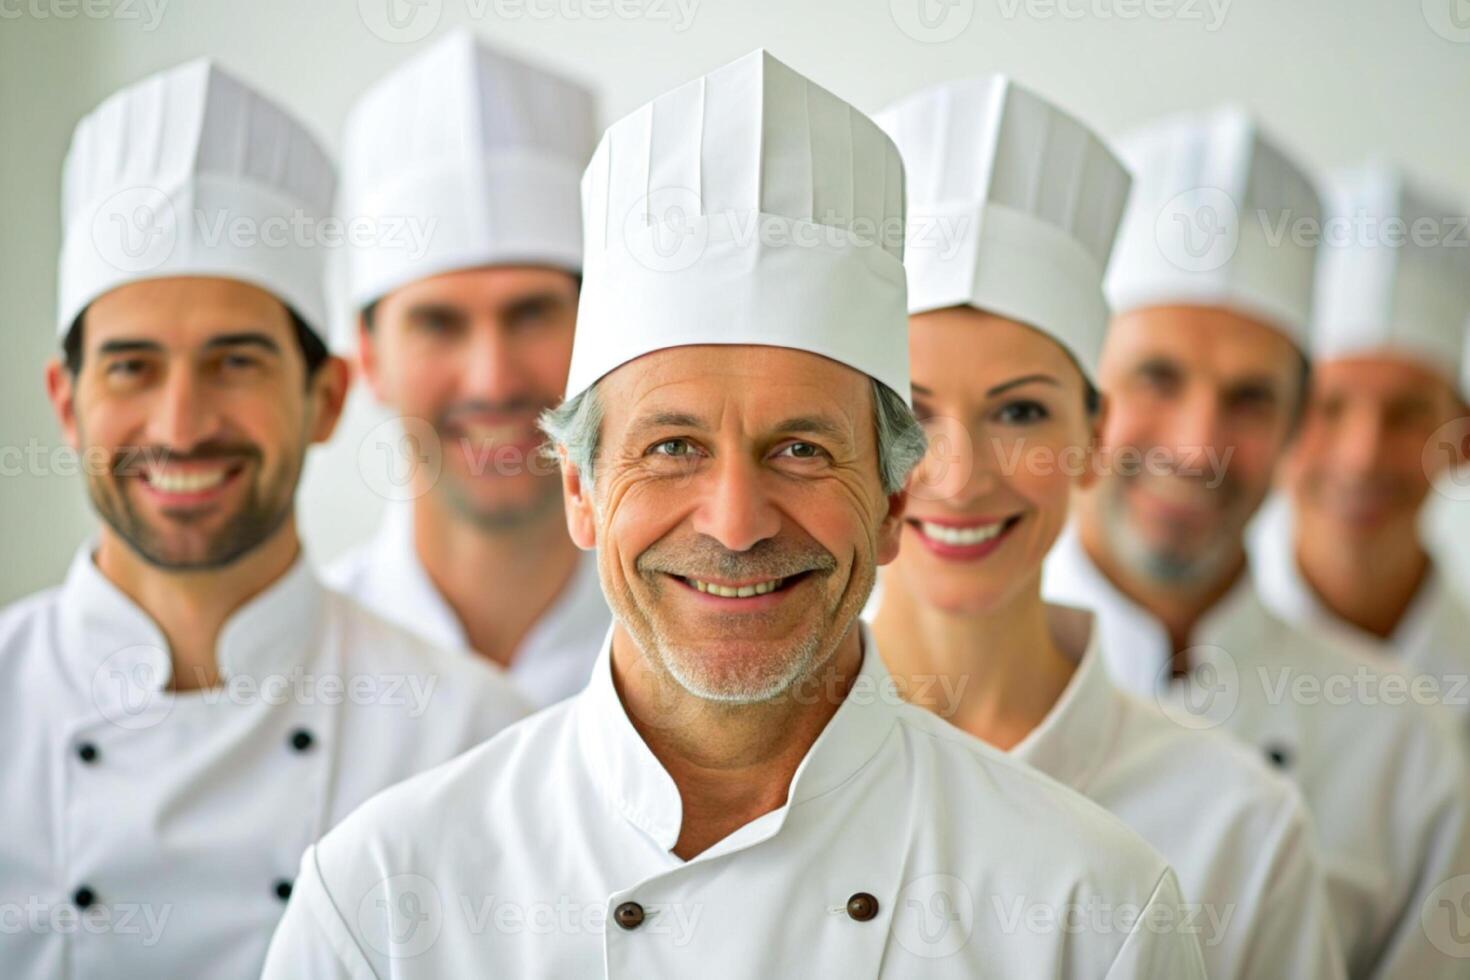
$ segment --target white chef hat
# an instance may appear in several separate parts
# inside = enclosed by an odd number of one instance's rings
[[[907,401],[910,395],[903,248],[903,167],[893,143],[867,116],[759,49],[642,107],[607,129],[583,178],[585,271],[567,395],[579,394],[608,372],[651,351],[691,344],[771,345],[808,351],[839,361],[882,382]]]
[[[1048,333],[1069,350],[1088,375],[1094,377],[1109,314],[1101,283],[1131,182],[1126,170],[1100,138],[1084,125],[1039,96],[998,74],[936,85],[905,98],[874,118],[898,144],[907,175],[908,234],[905,253],[911,314],[965,304],[1019,321]]]
[[[1322,211],[1310,177],[1241,110],[1229,107],[1206,113],[1173,116],[1125,135],[1115,145],[1135,180],[1106,281],[1109,301],[1116,312],[1161,305],[1223,306],[1273,325],[1306,351],[1314,280],[1314,254]]]
[[[81,312],[101,294],[134,281],[177,276],[209,276],[235,279],[263,288],[283,301],[325,340],[325,219],[330,218],[335,177],[329,158],[309,132],[284,109],[207,59],[198,59],[149,77],[109,97],[77,125],[64,166],[62,196],[63,240],[59,264],[58,333],[63,337]]]
[[[1318,260],[1313,352],[1320,360],[1364,353],[1394,352],[1406,355],[1443,374],[1469,398],[1470,388],[1460,374],[1470,313],[1470,241],[1466,240],[1467,207],[1431,195],[1396,169],[1383,164],[1371,164],[1330,174],[1324,189],[1328,218]]]
[[[582,265],[578,182],[596,138],[594,96],[579,84],[496,51],[460,29],[390,73],[362,95],[350,111],[345,128],[340,214],[349,222],[366,222],[377,232],[355,242],[347,254],[347,294],[355,312],[406,283],[445,272],[496,264],[545,264],[577,272]],[[407,234],[394,236],[393,227],[414,220],[426,236],[422,242]]]

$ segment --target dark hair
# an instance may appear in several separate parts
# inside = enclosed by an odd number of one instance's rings
[[[1086,413],[1089,417],[1096,416],[1101,409],[1101,396],[1099,390],[1084,373],[1083,377],[1084,391],[1084,405]]]
[[[304,359],[306,380],[310,381],[328,358],[330,353],[323,342],[294,309],[287,305],[286,310],[290,317],[297,342]],[[78,375],[82,366],[83,354],[83,323],[87,311],[85,307],[74,321],[64,337],[62,347],[65,366],[73,378]]]

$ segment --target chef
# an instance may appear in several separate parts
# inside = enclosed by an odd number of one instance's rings
[[[597,548],[601,581],[616,618],[587,689],[434,773],[375,799],[303,859],[303,876],[269,954],[265,977],[605,976],[609,977],[900,976],[1203,977],[1197,938],[1166,863],[1100,808],[894,696],[880,656],[858,618],[877,569],[896,551],[907,476],[925,440],[907,405],[902,166],[893,144],[861,113],[760,50],[658,98],[610,127],[584,176],[586,275],[566,401],[545,422],[563,457],[568,524],[578,545]]]
[[[578,180],[595,140],[593,96],[579,85],[488,48],[467,31],[457,31],[388,75],[362,96],[347,117],[340,210],[345,218],[381,231],[347,250],[343,265],[363,376],[379,401],[393,409],[417,455],[401,500],[392,500],[377,535],[328,567],[326,581],[382,615],[418,631],[440,646],[473,650],[506,669],[524,695],[540,707],[583,688],[611,617],[598,585],[595,558],[576,549],[566,532],[556,465],[538,457],[537,414],[556,403],[565,386],[576,316],[581,260]]]
[[[9,749],[0,776],[0,890],[5,902],[0,958],[6,978],[256,978],[304,849],[372,793],[470,748],[527,711],[509,683],[489,665],[437,649],[323,588],[303,555],[292,511],[307,447],[332,433],[346,389],[346,365],[324,350],[319,226],[330,217],[332,167],[312,137],[282,108],[205,59],[154,75],[109,98],[78,125],[64,169],[58,329],[65,354],[47,366],[46,383],[63,432],[80,458],[101,530],[79,549],[62,584],[0,611],[0,726]]]
[[[1351,637],[1436,682],[1424,695],[1453,709],[1470,732],[1470,610],[1427,551],[1419,533],[1421,513],[1437,477],[1466,482],[1462,471],[1470,445],[1470,377],[1461,374],[1470,304],[1470,249],[1463,240],[1464,208],[1436,198],[1401,172],[1381,164],[1335,173],[1327,186],[1329,236],[1319,250],[1314,319],[1313,390],[1303,427],[1280,472],[1290,501],[1273,500],[1252,529],[1252,559],[1266,601],[1280,617]]]
[[[1114,312],[1098,375],[1110,408],[1101,441],[1105,462],[1095,486],[1079,501],[1079,518],[1051,552],[1045,589],[1051,598],[1097,610],[1108,669],[1126,689],[1160,700],[1184,726],[1230,730],[1298,783],[1312,811],[1324,860],[1335,922],[1350,977],[1462,977],[1464,963],[1446,951],[1441,887],[1470,871],[1470,803],[1464,758],[1443,717],[1393,694],[1395,683],[1354,652],[1287,625],[1266,610],[1249,575],[1244,548],[1244,528],[1270,487],[1272,469],[1291,438],[1304,397],[1306,330],[1312,299],[1314,243],[1309,222],[1320,217],[1316,194],[1303,172],[1244,114],[1229,109],[1166,120],[1125,137],[1118,146],[1136,181],[1105,283]]]
[[[1093,382],[1108,318],[1102,278],[1128,194],[1129,174],[1103,141],[1078,120],[1002,75],[943,83],[909,96],[875,118],[900,148],[907,174],[910,361],[915,412],[931,421],[934,448],[912,483],[899,556],[887,567],[873,631],[893,676],[917,703],[1104,805],[1154,846],[1176,868],[1186,898],[1202,910],[1206,970],[1212,978],[1340,977],[1343,969],[1306,805],[1290,782],[1227,735],[1179,727],[1152,704],[1123,693],[1109,680],[1089,614],[1042,601],[1041,563],[1067,520],[1073,490],[1093,480],[1087,457],[1106,415]]]

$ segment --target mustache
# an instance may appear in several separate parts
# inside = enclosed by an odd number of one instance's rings
[[[708,536],[701,535],[690,541],[658,541],[638,557],[635,566],[646,577],[659,573],[704,580],[713,578],[736,579],[770,579],[785,578],[807,572],[830,574],[838,568],[834,555],[814,543],[799,543],[766,538],[745,551],[730,551]]]
[[[218,460],[241,461],[259,461],[264,455],[255,444],[215,441],[200,444],[186,451],[178,451],[165,446],[128,446],[113,450],[110,471],[118,476],[139,476],[148,468],[173,464]]]
[[[472,399],[454,403],[436,414],[435,427],[442,430],[458,426],[463,418],[483,416],[501,416],[537,418],[544,410],[554,407],[557,403],[556,399],[533,396],[528,393],[503,400]]]

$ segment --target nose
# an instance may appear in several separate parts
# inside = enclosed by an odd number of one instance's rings
[[[1225,411],[1213,392],[1202,388],[1172,406],[1161,431],[1176,462],[1181,466],[1197,470],[1207,464],[1210,450],[1220,448],[1225,441]]]
[[[779,531],[781,517],[762,482],[759,465],[747,457],[732,455],[719,460],[702,478],[707,481],[693,517],[694,531],[712,538],[730,551],[741,552],[748,550],[760,541],[774,537]]]
[[[1344,423],[1332,445],[1332,452],[1339,467],[1346,473],[1357,476],[1368,475],[1378,469],[1385,447],[1385,432],[1381,418],[1373,411],[1360,411],[1352,414]]]
[[[146,430],[147,441],[151,444],[165,447],[176,452],[187,453],[215,434],[220,420],[217,408],[207,390],[191,369],[176,366],[169,370],[158,397],[150,407]]]
[[[467,399],[497,402],[505,400],[517,390],[525,374],[520,368],[512,342],[493,320],[475,323],[465,365],[463,377],[464,389],[462,396]]]

